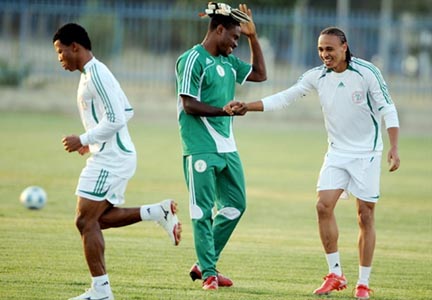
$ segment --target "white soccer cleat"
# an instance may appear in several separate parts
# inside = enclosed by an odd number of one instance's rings
[[[168,234],[173,244],[176,246],[180,243],[181,237],[181,225],[176,214],[177,210],[177,203],[171,199],[167,199],[160,203],[163,214],[162,218],[158,222],[159,226],[160,224]]]
[[[84,293],[83,294],[73,298],[68,299],[71,300],[114,300],[114,297],[112,293],[110,291],[107,295],[107,293],[101,293],[96,291],[92,288],[90,288]]]

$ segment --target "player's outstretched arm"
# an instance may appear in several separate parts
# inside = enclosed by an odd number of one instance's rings
[[[246,103],[233,100],[226,104],[223,109],[227,114],[232,115],[244,115],[249,111],[263,111],[263,104],[261,100],[253,102]]]
[[[246,104],[247,108],[247,111],[257,111],[261,112],[264,111],[264,108],[262,100],[257,100],[259,101],[250,102]]]
[[[187,114],[191,115],[211,117],[220,116],[229,116],[229,114],[222,108],[212,106],[207,104],[202,101],[199,101],[192,97],[184,95],[181,95],[182,105],[183,103],[183,108],[186,113]]]
[[[224,106],[223,110],[229,115],[231,116],[236,115],[242,116],[246,114],[247,112],[247,108],[246,103],[237,101],[236,100],[232,100]]]

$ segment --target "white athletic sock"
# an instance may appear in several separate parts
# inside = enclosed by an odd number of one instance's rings
[[[106,275],[96,276],[98,277],[92,277],[92,288],[98,292],[105,293],[111,293],[111,288],[110,286],[108,274],[104,274]]]
[[[163,214],[160,204],[152,204],[150,205],[145,205],[141,206],[140,211],[141,219],[144,221],[159,221]]]
[[[329,269],[329,273],[333,273],[339,276],[343,275],[342,274],[342,270],[340,261],[340,257],[339,252],[333,252],[335,253],[326,254],[326,257]]]
[[[359,278],[357,284],[357,285],[362,284],[368,286],[369,284],[369,280],[371,272],[371,267],[369,267],[359,266]]]

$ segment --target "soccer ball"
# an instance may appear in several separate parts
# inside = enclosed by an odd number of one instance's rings
[[[47,201],[47,195],[45,191],[41,187],[35,186],[30,186],[26,188],[25,188],[20,195],[20,201],[26,208],[31,209],[40,209],[44,207]]]

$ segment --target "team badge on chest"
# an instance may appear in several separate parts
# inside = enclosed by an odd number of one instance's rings
[[[219,65],[216,66],[217,73],[218,73],[220,77],[224,77],[225,75],[225,71],[223,67]]]
[[[355,91],[352,95],[352,100],[354,104],[359,104],[363,102],[363,93],[360,91]]]

